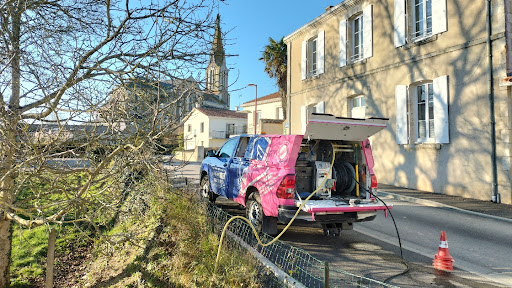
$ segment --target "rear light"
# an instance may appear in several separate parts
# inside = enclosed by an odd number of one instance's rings
[[[276,193],[278,198],[286,199],[290,199],[294,197],[295,189],[295,175],[286,175],[279,185]]]
[[[377,178],[373,173],[371,176],[371,184],[370,188],[372,193],[375,195],[377,194],[377,187],[378,185]]]

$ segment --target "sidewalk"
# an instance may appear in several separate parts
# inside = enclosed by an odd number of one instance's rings
[[[469,213],[477,213],[484,214],[491,218],[505,218],[510,221],[512,221],[512,205],[504,204],[497,204],[490,201],[485,201],[441,194],[437,193],[421,191],[417,190],[398,187],[389,185],[379,184],[378,192],[379,191],[378,197],[383,197],[412,202],[433,206],[448,206],[455,209],[465,210]]]

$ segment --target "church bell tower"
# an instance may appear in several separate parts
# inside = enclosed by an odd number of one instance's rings
[[[218,13],[215,24],[215,31],[209,58],[209,63],[205,72],[205,84],[206,92],[216,95],[219,99],[225,103],[225,109],[229,109],[230,103],[230,96],[228,92],[228,70],[226,66],[226,61],[224,48],[222,42],[222,35],[220,27],[220,16]]]

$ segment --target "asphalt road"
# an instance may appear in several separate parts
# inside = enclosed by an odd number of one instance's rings
[[[507,285],[512,287],[512,222],[505,220],[501,221],[496,219],[467,214],[462,211],[450,209],[445,207],[433,207],[404,202],[394,202],[392,211],[400,233],[403,247],[418,254],[431,257],[437,252],[441,231],[446,231],[450,254],[455,259],[454,268],[469,271],[491,280]],[[398,243],[393,223],[382,217],[377,217],[375,221],[360,224],[356,226],[356,231],[389,243]]]

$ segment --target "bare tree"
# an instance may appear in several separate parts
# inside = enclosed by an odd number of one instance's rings
[[[12,222],[25,226],[82,221],[93,221],[105,213],[110,213],[123,198],[122,186],[130,182],[126,177],[137,177],[149,169],[155,169],[153,153],[163,139],[172,137],[183,119],[183,104],[197,96],[198,85],[184,80],[204,66],[213,28],[212,1],[159,0],[155,1],[83,0],[0,0],[0,189],[0,288],[9,286]],[[55,158],[79,158],[82,162],[71,170]]]

